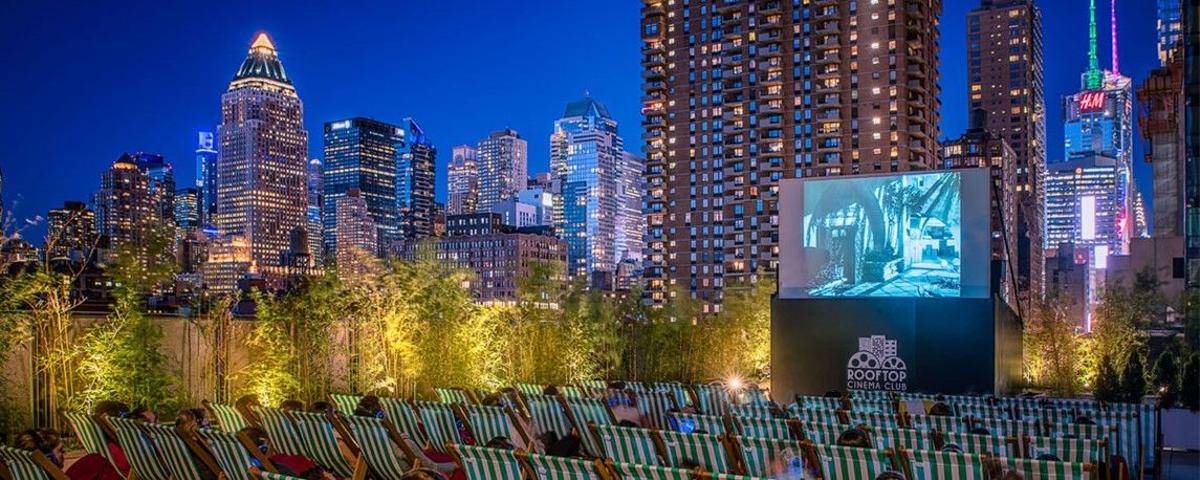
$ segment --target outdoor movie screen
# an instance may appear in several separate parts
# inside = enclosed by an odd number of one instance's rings
[[[934,172],[788,179],[781,184],[779,290],[781,298],[843,297],[989,297],[990,226],[990,177],[987,169],[966,169]]]

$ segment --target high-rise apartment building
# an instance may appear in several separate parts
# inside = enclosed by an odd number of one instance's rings
[[[354,189],[358,190],[378,231],[376,236],[380,244],[386,245],[398,236],[397,199],[397,174],[398,156],[405,141],[405,131],[399,126],[368,118],[356,117],[327,123],[324,127],[323,176],[323,207],[324,249],[331,254],[337,253],[336,221],[339,217],[337,210],[338,200]]]
[[[250,249],[252,263],[270,281],[282,280],[286,273],[282,267],[284,253],[289,250],[292,229],[306,225],[307,202],[306,181],[308,135],[303,123],[303,105],[290,78],[285,72],[274,45],[266,33],[258,33],[253,40],[247,56],[223,95],[221,105],[222,121],[218,128],[217,197],[216,223],[221,235],[244,238]],[[241,245],[238,241],[228,245]]]
[[[527,187],[527,143],[515,130],[505,129],[492,133],[477,144],[477,160],[479,175],[479,191],[476,212],[488,212],[495,203],[511,197]]]
[[[320,159],[314,158],[309,161],[307,173],[307,199],[306,222],[308,249],[315,265],[319,266],[323,260],[324,252],[324,230],[322,213],[324,208],[323,198],[324,194],[323,169],[323,164]]]
[[[47,216],[47,227],[46,242],[44,249],[47,260],[54,260],[65,259],[73,263],[85,264],[94,261],[97,244],[96,221],[94,212],[83,202],[73,201],[65,201],[63,207],[50,210]]]
[[[1158,55],[1160,62],[1160,66],[1167,66],[1175,58],[1181,58],[1183,52],[1175,50],[1183,48],[1183,11],[1181,0],[1157,0],[1157,24],[1156,22]]]
[[[983,0],[981,6],[969,12],[967,28],[969,103],[971,112],[982,108],[987,114],[984,129],[1004,139],[1016,155],[1016,187],[1018,205],[1016,223],[1018,244],[1014,246],[1018,253],[1016,261],[1018,286],[1023,298],[1040,299],[1044,292],[1044,180],[1046,160],[1046,113],[1044,89],[1044,55],[1041,11],[1032,0]]]
[[[158,199],[151,191],[150,177],[129,154],[124,154],[102,173],[100,187],[96,192],[93,199],[95,213],[96,231],[101,236],[102,260],[108,262],[114,259],[113,254],[123,246],[143,247],[147,244],[149,228],[155,228],[161,220]]]
[[[146,173],[149,179],[149,187],[157,205],[159,218],[169,223],[174,222],[176,184],[174,179],[173,166],[162,155],[144,152],[134,152],[131,156],[140,170]]]
[[[200,226],[201,210],[201,194],[198,188],[191,187],[176,190],[174,196],[174,213],[175,225],[181,229],[186,229]]]
[[[421,238],[433,235],[436,162],[437,150],[417,122],[411,118],[405,118],[402,142],[398,150],[396,165],[396,183],[395,194],[399,236],[405,238]],[[381,243],[381,248],[386,251],[390,244]]]
[[[336,249],[334,253],[340,273],[352,275],[361,273],[366,264],[366,259],[378,256],[379,247],[378,240],[378,229],[370,213],[370,208],[365,196],[357,189],[352,188],[337,198],[335,209],[337,215],[334,231]]]
[[[217,188],[217,166],[218,153],[215,147],[215,138],[212,132],[200,131],[198,135],[197,147],[195,152],[196,158],[196,169],[195,186],[198,190],[200,195],[199,208],[200,217],[202,225],[214,225],[213,216],[216,208]]]
[[[452,148],[452,158],[448,168],[448,184],[446,215],[459,215],[476,213],[479,191],[479,174],[476,149],[468,145],[459,145]]]
[[[778,181],[793,177],[936,169],[938,126],[938,38],[941,0],[705,1],[647,0],[642,7],[643,75],[648,231],[647,291],[652,300],[661,301],[678,287],[709,303],[719,301],[721,288],[739,281],[755,279],[756,271],[776,269],[778,256],[777,209]]]

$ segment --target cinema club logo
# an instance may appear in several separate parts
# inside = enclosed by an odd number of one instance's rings
[[[851,389],[897,391],[906,391],[907,369],[906,363],[897,356],[897,342],[882,335],[873,335],[868,337],[859,337],[858,342],[858,352],[852,355],[847,363],[847,387]]]

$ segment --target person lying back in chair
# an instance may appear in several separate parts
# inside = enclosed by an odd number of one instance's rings
[[[302,455],[293,455],[276,453],[268,458],[280,474],[308,479],[321,480],[336,480],[335,476],[326,471],[310,459]],[[238,432],[250,438],[258,449],[265,454],[272,450],[266,433],[262,428],[250,426]]]
[[[16,447],[21,449],[40,452],[48,458],[53,464],[62,469],[64,465],[64,448],[59,435],[56,431],[48,429],[31,429],[21,433],[16,438]],[[119,480],[123,478],[106,458],[97,454],[89,453],[73,463],[64,473],[72,480]]]

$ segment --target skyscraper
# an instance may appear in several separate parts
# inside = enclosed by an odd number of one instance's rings
[[[1023,299],[1040,299],[1044,291],[1044,182],[1046,159],[1046,114],[1044,90],[1044,56],[1041,12],[1032,0],[983,0],[982,5],[968,14],[968,79],[971,111],[982,109],[987,113],[984,129],[1002,138],[1015,152],[1016,169],[1017,217],[1011,220],[1016,225],[1018,242],[1013,262],[1017,269],[1018,287]]]
[[[323,204],[323,220],[325,250],[332,255],[337,251],[336,221],[340,217],[337,211],[338,199],[353,189],[357,189],[375,226],[378,230],[376,237],[384,246],[397,237],[398,225],[396,190],[398,156],[405,140],[405,135],[402,127],[369,118],[356,117],[327,123],[324,127]]]
[[[404,238],[421,238],[433,235],[436,161],[437,150],[417,122],[411,118],[406,118],[404,122],[404,134],[398,152],[396,163],[396,189],[395,193],[398,224],[398,234]],[[381,249],[388,250],[390,243],[381,243]]]
[[[324,206],[323,199],[324,193],[323,188],[323,165],[320,159],[313,158],[309,161],[307,173],[307,190],[308,194],[306,220],[307,230],[308,249],[316,265],[320,265],[324,254],[324,239],[323,218],[322,214]]]
[[[150,187],[150,177],[129,154],[124,154],[102,173],[100,186],[94,196],[96,231],[102,238],[100,246],[103,250],[100,259],[106,262],[112,261],[117,250],[125,246],[140,248],[146,245],[150,228],[155,228],[161,220],[159,216],[159,204]]]
[[[732,281],[754,280],[757,271],[777,268],[777,182],[792,177],[920,170],[936,168],[938,128],[938,28],[941,0],[766,2],[739,0],[714,3],[650,0],[642,7],[643,75],[648,231],[647,291],[652,300],[664,301],[668,292],[678,287],[709,303],[720,301],[720,290]]]
[[[459,215],[476,213],[476,206],[478,202],[479,186],[479,175],[476,149],[468,145],[459,145],[452,148],[452,158],[448,168],[447,215]]]
[[[47,219],[47,228],[46,243],[44,247],[46,258],[50,260],[65,259],[75,263],[89,263],[95,259],[95,252],[97,245],[96,221],[94,212],[83,202],[73,201],[65,201],[62,208],[50,209]]]
[[[199,208],[201,225],[214,225],[213,218],[216,206],[217,190],[217,164],[218,153],[215,147],[213,132],[198,132],[198,141],[196,151],[196,169],[195,186],[199,192]]]
[[[337,239],[335,255],[340,273],[352,276],[362,272],[366,259],[376,257],[379,251],[377,227],[370,213],[368,202],[360,190],[352,188],[337,197],[335,209],[337,215],[334,235]]]
[[[1152,71],[1136,92],[1140,104],[1138,124],[1141,136],[1147,141],[1143,159],[1152,166],[1153,188],[1151,193],[1153,200],[1153,236],[1158,237],[1184,236],[1185,189],[1185,156],[1184,115],[1186,104],[1183,93],[1183,59],[1177,56],[1168,66]]]
[[[200,220],[201,214],[200,200],[201,200],[200,189],[190,187],[176,190],[174,197],[174,213],[175,225],[181,229],[187,229],[201,226]]]
[[[222,122],[218,128],[217,195],[216,223],[221,235],[244,238],[250,249],[252,263],[270,280],[281,280],[285,273],[281,270],[282,254],[289,249],[291,229],[306,224],[306,175],[308,138],[303,119],[303,105],[276,52],[275,47],[267,34],[259,32],[254,38],[247,56],[222,97]],[[242,245],[239,241],[228,245]]]
[[[493,204],[509,198],[527,186],[527,143],[515,130],[507,129],[491,133],[488,138],[481,140],[477,147],[477,157],[479,176],[479,194],[476,212],[489,212]]]
[[[170,223],[174,223],[175,200],[174,196],[176,188],[173,172],[173,166],[162,155],[143,152],[135,152],[131,156],[140,170],[146,173],[149,179],[149,187],[158,209],[158,218]]]
[[[1181,0],[1157,0],[1157,43],[1160,66],[1166,66],[1171,63],[1172,59],[1182,55],[1183,51],[1176,51],[1176,48],[1183,48],[1183,12]]]

